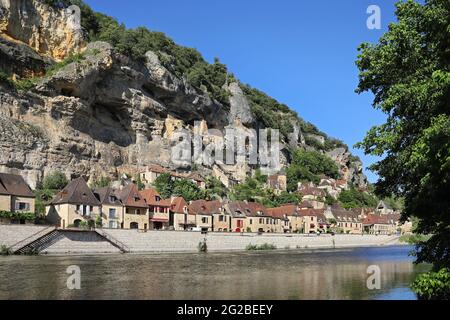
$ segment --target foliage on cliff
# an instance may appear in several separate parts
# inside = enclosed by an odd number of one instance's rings
[[[376,183],[376,192],[383,197],[393,195],[404,198],[405,207],[403,212],[404,218],[415,216],[419,218],[417,232],[423,234],[433,234],[430,240],[420,243],[417,247],[417,262],[433,263],[434,271],[441,273],[421,277],[414,285],[414,289],[425,298],[449,296],[448,274],[450,265],[450,199],[447,194],[450,189],[450,72],[449,68],[450,54],[450,6],[448,0],[429,0],[422,4],[410,0],[398,3],[396,13],[399,23],[391,24],[388,32],[383,35],[377,44],[361,44],[357,64],[361,75],[357,92],[371,91],[375,96],[373,106],[388,115],[386,123],[373,127],[359,145],[368,154],[385,157],[370,168],[380,176],[380,180]],[[435,287],[437,277],[445,280],[439,290]]]
[[[299,182],[307,181],[308,182],[312,181],[317,185],[320,181],[320,176],[323,175],[335,179],[339,178],[339,169],[333,160],[317,151],[310,151],[298,150],[294,152],[292,161],[286,172],[287,173],[288,189],[290,191],[296,191]]]
[[[369,193],[363,192],[358,190],[354,188],[347,190],[343,190],[339,195],[338,199],[342,206],[346,209],[367,207],[371,208],[375,208],[377,204],[378,200],[376,197]]]

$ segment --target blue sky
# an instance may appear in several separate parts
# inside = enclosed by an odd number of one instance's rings
[[[358,71],[355,65],[358,45],[363,42],[376,42],[387,29],[388,23],[394,21],[395,0],[347,0],[343,1],[321,0],[271,0],[235,0],[219,1],[203,0],[185,1],[181,0],[161,1],[135,0],[123,1],[86,0],[94,10],[113,16],[130,28],[145,26],[152,30],[164,32],[179,44],[195,48],[201,52],[209,62],[218,56],[241,81],[259,89],[296,110],[304,119],[313,123],[329,135],[341,139],[351,147],[363,138],[367,130],[373,125],[383,123],[385,116],[371,107],[372,94],[357,95],[354,91],[358,82]],[[381,8],[382,30],[369,30],[366,26],[368,5],[376,4]],[[362,150],[354,150],[354,154],[361,157],[366,167],[377,159],[363,155]],[[378,177],[366,169],[370,181],[374,183]]]

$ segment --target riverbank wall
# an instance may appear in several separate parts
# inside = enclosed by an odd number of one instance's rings
[[[400,244],[398,236],[376,235],[322,235],[284,234],[262,234],[214,233],[202,234],[198,232],[158,231],[147,231],[111,229],[103,229],[96,231],[62,230],[49,229],[49,227],[0,225],[0,245],[14,249],[32,244],[34,249],[41,254],[93,254],[126,252],[127,253],[141,253],[198,252],[198,246],[200,242],[206,241],[208,252],[218,252],[245,251],[248,245],[258,246],[266,244],[272,245],[279,249],[315,249],[364,247],[396,245]],[[42,234],[47,231],[53,233],[48,242],[42,240]],[[40,236],[38,240],[36,234]]]

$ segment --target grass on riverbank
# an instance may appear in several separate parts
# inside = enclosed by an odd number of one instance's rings
[[[265,244],[259,245],[253,245],[251,244],[247,245],[246,250],[249,251],[258,251],[271,250],[275,250],[278,248],[273,244],[263,243]]]
[[[5,245],[0,245],[0,255],[4,255],[4,256],[8,255],[12,255],[12,251]]]
[[[404,234],[406,235],[402,235],[399,240],[400,242],[414,245],[419,243],[428,241],[431,237],[431,235],[415,234]]]

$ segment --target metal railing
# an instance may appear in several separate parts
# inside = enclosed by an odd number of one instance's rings
[[[95,233],[96,232],[101,236],[117,247],[124,253],[128,253],[131,251],[129,247],[122,242],[117,239],[101,229],[95,229]]]

